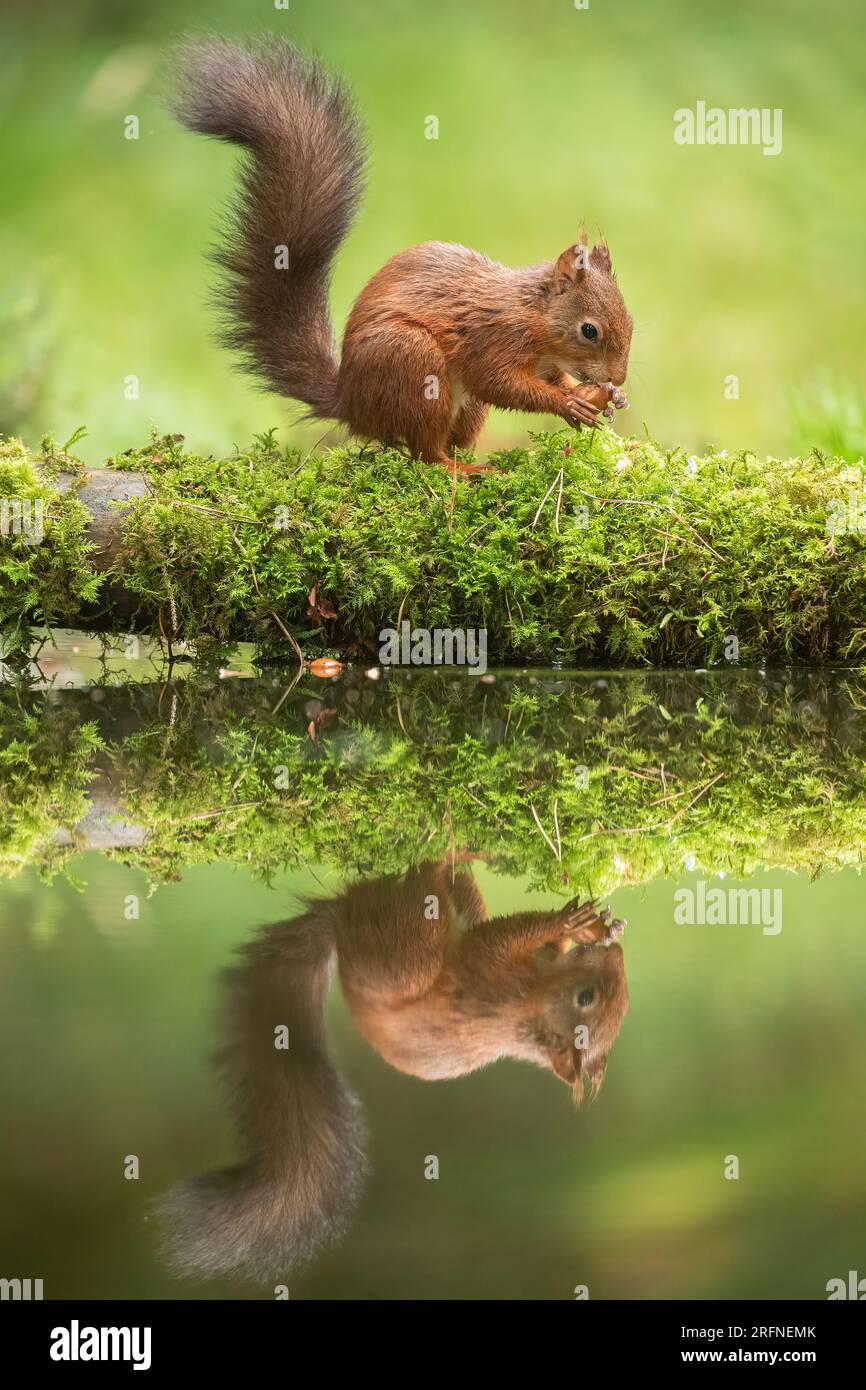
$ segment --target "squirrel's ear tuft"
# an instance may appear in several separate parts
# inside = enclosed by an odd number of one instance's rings
[[[553,280],[555,292],[562,293],[579,282],[585,276],[589,261],[589,255],[586,241],[581,241],[570,246],[560,254],[555,264]]]
[[[612,265],[609,247],[605,241],[600,241],[594,245],[589,255],[589,262],[595,268],[607,274],[611,273]]]

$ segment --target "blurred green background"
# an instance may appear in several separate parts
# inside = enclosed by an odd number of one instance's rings
[[[631,1003],[598,1100],[576,1112],[562,1083],[533,1067],[508,1060],[457,1082],[426,1083],[390,1070],[356,1035],[335,990],[330,1002],[331,1052],[365,1106],[374,1174],[347,1237],[289,1283],[292,1298],[572,1298],[575,1285],[588,1284],[591,1298],[825,1298],[827,1280],[861,1267],[866,1231],[864,1099],[866,986],[861,879],[848,869],[811,884],[804,875],[760,873],[752,886],[783,889],[783,931],[766,937],[758,926],[675,926],[672,881],[617,892],[611,902],[630,921],[624,940]],[[180,1177],[235,1160],[238,1148],[208,1060],[215,1047],[219,972],[254,928],[295,912],[299,894],[339,888],[329,873],[280,875],[271,889],[219,866],[196,869],[148,899],[143,874],[88,853],[74,865],[87,887],[80,895],[64,880],[40,888],[31,869],[0,887],[0,1051],[27,1063],[0,1070],[0,1098],[6,1134],[0,1157],[3,1274],[45,1279],[45,1297],[273,1297],[271,1288],[230,1282],[182,1283],[170,1278],[153,1258],[153,1229],[142,1220],[148,1202]],[[553,900],[476,866],[491,915]],[[123,1179],[124,1155],[140,1157],[140,1181]],[[141,919],[125,921],[125,897],[141,894]],[[440,1157],[439,1181],[422,1176],[427,1154]],[[738,1182],[722,1177],[729,1153],[741,1160]]]
[[[152,424],[186,433],[194,446],[222,451],[273,425],[312,445],[323,427],[296,427],[293,407],[255,391],[211,340],[206,291],[212,273],[201,256],[233,181],[234,154],[175,128],[160,106],[158,64],[176,36],[204,29],[240,36],[273,29],[314,48],[350,78],[369,126],[373,157],[367,203],[338,263],[332,302],[338,330],[364,281],[392,252],[430,237],[462,241],[511,264],[545,259],[569,244],[581,219],[606,233],[636,326],[629,387],[634,408],[619,427],[697,449],[706,443],[783,454],[817,445],[859,457],[866,438],[861,322],[866,304],[864,268],[866,50],[854,40],[863,16],[855,0],[757,0],[748,6],[671,0],[622,0],[577,11],[572,0],[442,0],[435,6],[387,0],[365,7],[348,0],[294,0],[282,11],[267,0],[156,0],[134,7],[121,0],[7,0],[0,23],[0,136],[4,153],[0,244],[0,430],[66,438],[83,422],[91,432],[79,451],[91,464],[143,439]],[[702,100],[711,105],[783,108],[783,153],[767,158],[758,147],[680,147],[673,143],[673,112]],[[495,414],[481,442],[483,450],[526,438],[530,418]],[[140,140],[124,139],[124,117],[140,117]],[[140,377],[140,400],[124,399],[126,375]],[[439,117],[439,141],[424,139],[425,116]],[[739,377],[739,399],[725,399],[725,377]]]

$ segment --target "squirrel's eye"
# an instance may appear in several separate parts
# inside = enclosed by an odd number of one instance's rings
[[[581,1007],[587,1007],[592,1004],[594,997],[594,989],[591,987],[582,990],[578,998],[578,1002]]]
[[[598,337],[598,328],[593,324],[585,321],[581,326],[581,333],[588,341],[595,341]]]

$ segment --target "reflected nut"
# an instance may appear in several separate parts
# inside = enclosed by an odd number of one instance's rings
[[[343,664],[338,660],[331,658],[318,658],[309,663],[309,670],[312,675],[319,678],[327,679],[340,675],[343,670]]]

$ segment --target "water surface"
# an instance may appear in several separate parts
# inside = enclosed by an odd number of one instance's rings
[[[866,960],[860,872],[866,826],[862,683],[852,676],[802,672],[632,673],[494,672],[486,682],[451,672],[347,672],[333,682],[230,665],[237,674],[176,672],[168,682],[134,666],[94,669],[64,653],[36,690],[12,683],[0,690],[3,792],[0,798],[0,1070],[3,1276],[43,1278],[46,1297],[270,1297],[284,1283],[293,1298],[571,1298],[584,1285],[592,1298],[825,1298],[826,1281],[862,1264],[864,1234]],[[397,1069],[360,1035],[335,984],[326,1003],[326,1042],[334,1073],[313,1069],[303,1114],[286,1111],[293,1064],[302,1065],[309,975],[293,934],[311,896],[383,936],[383,960],[399,960],[409,917],[425,947],[425,875],[434,874],[462,920],[559,911],[572,899],[597,896],[628,923],[619,943],[631,1004],[611,1025],[605,1084],[578,1108],[551,1063],[503,1058],[467,1075],[429,1081]],[[330,1100],[347,1086],[363,1110],[363,1159],[335,1152],[328,1199],[345,1229],[301,1268],[253,1279],[241,1269],[202,1279],[191,1268],[226,1260],[211,1207],[183,1208],[192,1181],[251,1159],[254,1174],[217,1183],[232,1220],[254,1203],[257,1181],[276,1204],[294,1124],[314,1143]],[[456,1031],[431,1028],[424,1066],[455,1069]],[[485,1026],[511,1037],[501,981],[485,997]],[[297,1050],[276,1055],[271,1024],[285,1013]],[[351,1183],[365,1165],[369,1172],[355,1200]]]

